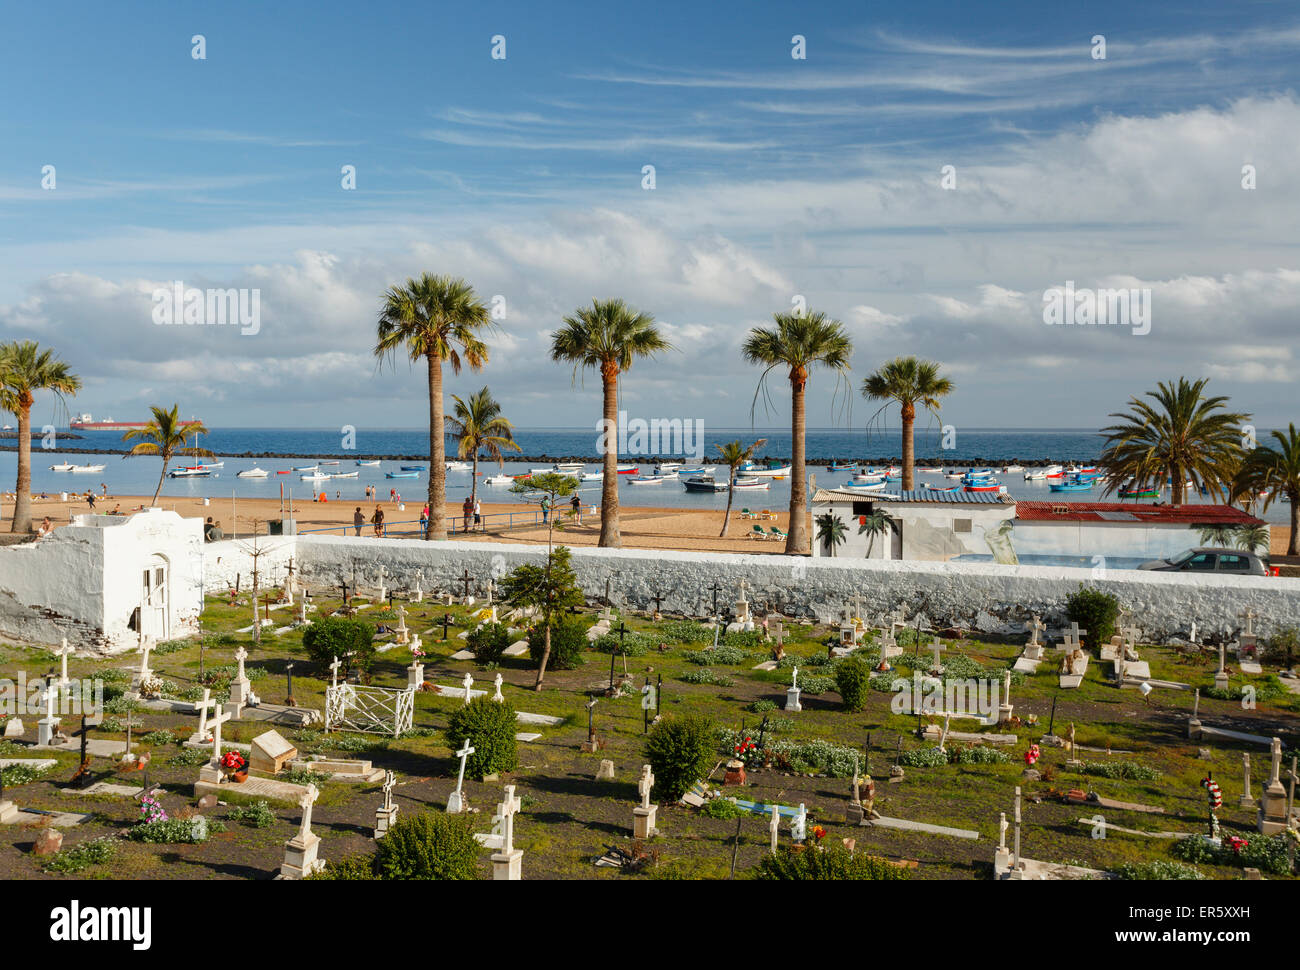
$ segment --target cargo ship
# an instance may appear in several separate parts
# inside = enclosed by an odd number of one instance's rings
[[[71,418],[69,422],[69,428],[74,431],[95,430],[123,431],[133,429],[142,429],[149,426],[149,422],[119,422],[110,417],[95,421],[90,413],[85,413]]]

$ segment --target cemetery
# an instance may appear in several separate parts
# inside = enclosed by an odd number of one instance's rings
[[[635,606],[613,576],[606,591],[581,582],[561,549],[549,598],[539,599],[528,562],[503,570],[467,560],[458,574],[394,562],[336,578],[287,556],[207,585],[200,614],[168,638],[140,628],[133,646],[107,655],[58,636],[45,645],[0,643],[0,674],[9,693],[0,723],[0,878],[295,879],[349,878],[607,879],[850,878],[949,880],[1291,877],[1299,826],[1294,805],[1300,725],[1298,633],[1246,603],[1174,635],[1145,629],[1142,605],[1079,582],[1060,601],[1026,604],[1012,633],[951,626],[917,594],[878,608],[879,591],[852,589],[820,617],[789,608],[763,584],[712,577],[689,603],[660,589]],[[452,847],[432,867],[410,848],[421,839]],[[89,683],[102,689],[102,711],[85,704]]]

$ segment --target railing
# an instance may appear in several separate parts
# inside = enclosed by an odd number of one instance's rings
[[[480,523],[476,526],[471,515],[469,529],[465,527],[464,515],[447,516],[447,530],[449,535],[463,534],[476,531],[489,531],[493,526],[497,529],[510,529],[518,525],[545,525],[541,509],[515,512],[486,513],[480,516]],[[424,529],[419,518],[410,520],[385,521],[381,530],[381,537],[423,536]],[[342,535],[352,534],[356,526],[345,524],[321,528],[298,530],[297,535],[338,533]],[[367,521],[361,528],[361,535],[373,535],[373,525]],[[566,519],[571,517],[569,509],[559,512],[557,518]],[[414,528],[399,529],[398,526],[414,526]]]

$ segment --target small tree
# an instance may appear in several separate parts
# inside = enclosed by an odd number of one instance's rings
[[[544,565],[521,564],[504,578],[501,585],[503,599],[513,606],[520,608],[532,607],[541,611],[544,643],[534,689],[540,692],[551,652],[552,618],[571,607],[582,605],[585,600],[571,565],[570,552],[565,546],[561,546],[549,551]]]
[[[1114,595],[1097,590],[1085,588],[1081,585],[1078,591],[1067,596],[1067,618],[1072,622],[1078,623],[1081,629],[1087,631],[1083,636],[1084,643],[1089,647],[1095,647],[1109,642],[1115,632],[1115,625],[1119,615],[1119,601]]]
[[[313,621],[303,632],[303,647],[312,661],[323,668],[329,668],[335,658],[366,673],[370,672],[374,659],[374,627],[365,620],[326,616]]]
[[[489,623],[471,631],[467,638],[467,648],[473,652],[476,662],[481,665],[498,663],[511,643],[508,628],[504,623]]]
[[[474,816],[466,814],[451,815],[440,812],[428,812],[400,818],[379,843],[374,856],[373,869],[377,878],[387,880],[471,880],[477,878],[478,843],[474,838]]]
[[[466,741],[476,750],[466,760],[466,772],[480,782],[487,775],[513,771],[517,765],[516,712],[508,702],[496,702],[485,696],[481,696],[454,711],[450,717],[447,730],[448,740],[453,750],[460,749]]]
[[[576,619],[564,616],[556,616],[551,625],[550,641],[549,668],[562,670],[573,669],[584,664],[583,652],[588,646],[586,625]],[[529,650],[531,659],[540,666],[546,654],[546,633],[540,623],[529,630]]]
[[[783,847],[777,853],[764,855],[752,870],[754,878],[761,880],[800,881],[805,880],[869,880],[894,881],[908,878],[908,871],[893,865],[883,858],[860,853],[852,853],[845,846],[833,844],[825,847],[809,847],[802,851],[795,851],[789,847]]]
[[[675,802],[698,780],[704,777],[716,756],[717,747],[714,724],[710,719],[699,715],[665,715],[651,729],[646,739],[645,755],[655,777],[654,796]]]
[[[720,537],[726,537],[728,530],[734,495],[734,486],[738,467],[753,458],[756,451],[766,443],[766,439],[759,439],[746,448],[738,439],[726,444],[714,444],[720,452],[719,460],[728,466],[728,496],[723,525]]]
[[[870,689],[871,670],[869,665],[858,656],[850,655],[835,666],[835,678],[837,689],[847,709],[854,712],[862,710],[865,705]]]

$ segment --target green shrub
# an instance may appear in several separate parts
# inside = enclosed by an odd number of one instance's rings
[[[474,655],[476,663],[480,665],[498,664],[512,641],[506,625],[501,623],[488,623],[470,631],[467,640],[467,647]]]
[[[725,675],[716,673],[708,667],[703,667],[697,670],[688,671],[679,678],[688,683],[721,686],[734,686],[734,681]]]
[[[850,656],[835,667],[835,679],[836,687],[846,708],[850,711],[859,711],[864,708],[869,691],[872,672],[867,663],[859,657]]]
[[[16,763],[0,769],[0,774],[3,778],[5,787],[9,787],[27,784],[36,781],[49,769],[44,766],[35,766],[25,763]]]
[[[310,659],[324,670],[328,670],[334,659],[365,672],[370,670],[374,661],[374,626],[370,622],[354,618],[324,616],[314,620],[303,632],[303,646]]]
[[[454,751],[460,749],[466,741],[476,750],[466,760],[466,773],[480,782],[488,775],[513,771],[517,764],[516,737],[516,712],[508,702],[495,702],[486,696],[481,696],[458,708],[450,716],[447,730],[448,742]]]
[[[1159,881],[1204,880],[1206,876],[1194,867],[1175,862],[1158,860],[1145,863],[1124,863],[1112,870],[1116,877],[1121,880],[1140,881]]]
[[[775,701],[768,699],[761,699],[750,703],[746,708],[750,713],[760,714],[775,711],[779,708]]]
[[[898,763],[907,767],[938,767],[948,764],[948,754],[936,746],[928,746],[905,751],[898,759]]]
[[[292,784],[305,786],[311,784],[319,785],[332,779],[332,775],[315,771],[305,767],[298,767],[284,772],[281,777],[283,781]]]
[[[199,815],[188,818],[170,818],[164,821],[152,822],[142,822],[127,830],[126,835],[130,840],[148,843],[169,844],[181,843],[198,844],[206,841],[211,833],[225,830],[224,826],[218,821]]]
[[[584,663],[583,653],[589,644],[586,638],[587,626],[575,617],[562,616],[554,619],[551,626],[551,651],[548,663],[548,670],[562,670],[575,669]],[[539,624],[528,631],[529,654],[534,664],[539,665],[545,645],[543,625]]]
[[[706,649],[690,651],[683,654],[683,658],[690,663],[703,666],[715,663],[723,665],[737,665],[745,662],[749,655],[745,650],[734,646],[723,645],[713,649]]]
[[[712,766],[717,753],[715,728],[711,720],[701,715],[664,715],[651,729],[646,739],[645,755],[655,777],[654,794],[667,801],[676,802],[698,780],[704,777]]]
[[[664,642],[690,644],[711,643],[713,638],[713,631],[698,622],[682,620],[661,623],[657,628],[656,632],[659,639]]]
[[[832,844],[824,847],[809,846],[800,851],[788,846],[783,847],[775,854],[765,854],[752,871],[753,877],[762,880],[864,880],[893,881],[908,878],[908,871],[890,864],[880,857],[859,853],[850,853],[845,846]]]
[[[754,648],[762,645],[762,630],[756,629],[754,630],[746,630],[724,633],[721,639],[721,645],[738,648]]]
[[[74,873],[82,871],[94,865],[101,865],[112,861],[117,852],[118,840],[112,837],[104,836],[64,849],[45,858],[41,865],[47,871],[66,873]]]
[[[323,870],[319,870],[305,877],[307,879],[352,881],[375,880],[373,855],[353,855],[337,861],[327,860]]]
[[[144,735],[139,739],[142,743],[154,746],[159,746],[173,744],[177,741],[176,736],[167,730],[157,730]]]
[[[1010,757],[1005,751],[992,747],[980,745],[975,745],[970,747],[956,746],[948,749],[948,758],[950,764],[1004,764],[1009,763]]]
[[[1114,780],[1157,781],[1161,776],[1161,771],[1149,765],[1140,762],[1130,761],[1114,761],[1112,762],[1087,762],[1079,769],[1082,774],[1102,777]]]
[[[733,819],[752,815],[749,811],[741,807],[731,798],[722,797],[710,799],[701,809],[701,814],[711,818],[720,819]]]
[[[211,752],[201,748],[182,748],[179,752],[168,759],[167,764],[171,766],[177,766],[190,767],[205,764],[211,760]]]
[[[259,800],[245,807],[237,806],[232,808],[227,814],[227,818],[233,821],[244,823],[254,828],[267,828],[275,823],[276,817],[267,800]]]
[[[629,657],[641,656],[653,649],[657,649],[658,639],[650,634],[634,631],[627,631],[622,641],[622,645],[620,649],[620,638],[617,633],[609,633],[597,639],[593,645],[596,650],[603,653],[625,654]]]
[[[1212,864],[1218,864],[1220,848],[1210,842],[1205,836],[1197,834],[1185,837],[1172,845],[1169,851],[1177,858],[1189,863]]]
[[[1081,585],[1078,591],[1067,596],[1066,611],[1068,620],[1077,623],[1080,628],[1087,631],[1083,636],[1083,643],[1091,648],[1108,643],[1115,634],[1120,605],[1118,600],[1114,595],[1097,590],[1085,588]]]
[[[469,814],[448,815],[439,811],[400,818],[379,843],[373,862],[376,878],[387,880],[471,880],[477,878],[476,863],[480,848],[473,836],[475,819]]]
[[[799,687],[802,693],[812,696],[823,694],[836,689],[836,681],[832,676],[809,675],[801,675],[799,679]]]

